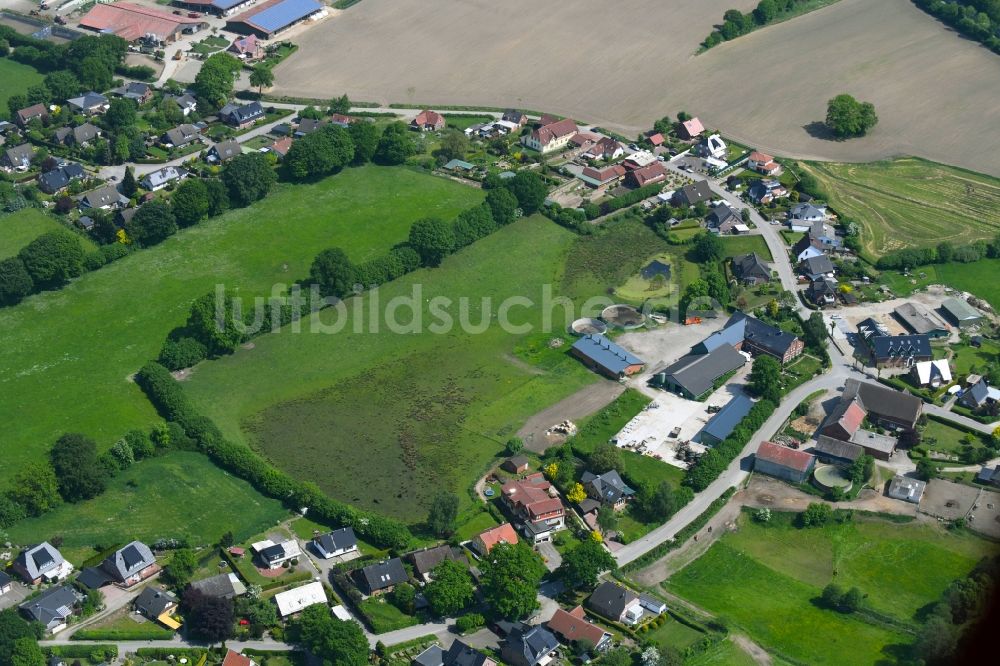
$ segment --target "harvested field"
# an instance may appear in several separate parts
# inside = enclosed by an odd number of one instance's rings
[[[583,0],[560,12],[540,12],[531,0],[515,0],[499,5],[481,0],[440,0],[434,3],[367,0],[299,36],[300,50],[277,68],[277,94],[319,97],[347,92],[352,98],[414,104],[514,105],[569,115],[631,134],[650,125],[655,118],[686,109],[736,139],[775,154],[834,161],[870,161],[908,153],[986,173],[1000,174],[1000,133],[990,130],[1000,125],[1000,72],[993,54],[955,34],[905,0],[843,0],[823,9],[749,34],[694,57],[698,44],[728,8],[747,11],[757,3],[752,0],[635,0],[626,4]],[[881,122],[869,137],[840,143],[815,135],[815,123],[824,119],[826,100],[842,91],[875,103]],[[620,38],[589,43],[579,40],[598,26]],[[399,54],[421,53],[421,57],[384,57],[387,43]]]

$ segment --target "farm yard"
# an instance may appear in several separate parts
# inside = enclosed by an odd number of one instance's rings
[[[874,258],[888,251],[909,246],[932,246],[946,240],[957,245],[995,236],[1000,230],[1000,179],[914,158],[905,158],[866,164],[812,163],[799,164],[802,170],[815,176],[830,199],[830,203],[840,215],[854,219],[863,227],[861,238],[867,256]]]
[[[129,428],[146,428],[157,418],[153,408],[129,378],[146,361],[156,356],[167,333],[186,319],[190,302],[221,284],[249,295],[268,294],[274,284],[289,284],[306,276],[313,258],[322,249],[340,245],[357,262],[375,256],[406,237],[413,221],[425,215],[453,216],[483,196],[474,189],[405,169],[369,167],[353,169],[310,185],[280,186],[271,196],[253,207],[235,210],[180,233],[160,245],[132,255],[78,279],[60,291],[34,295],[17,306],[0,310],[0,329],[4,330],[5,345],[0,350],[0,419],[7,423],[5,463],[0,470],[0,487],[26,462],[43,454],[63,431],[82,432],[96,439],[101,447],[108,447]]]
[[[921,609],[938,600],[952,581],[970,572],[980,558],[994,551],[993,544],[967,533],[947,533],[936,525],[921,523],[895,523],[876,518],[858,517],[846,523],[831,523],[822,528],[802,529],[792,526],[793,514],[774,512],[768,525],[756,524],[746,512],[739,518],[737,531],[726,534],[702,556],[663,583],[665,588],[712,612],[727,617],[767,650],[807,663],[875,663],[897,647],[912,642],[910,635],[819,607],[813,602],[832,579],[845,589],[856,585],[866,594],[869,607],[901,623],[915,625]]]
[[[95,545],[108,546],[137,539],[152,543],[161,538],[187,537],[193,545],[205,545],[216,542],[225,532],[232,531],[236,539],[246,538],[286,517],[289,513],[278,501],[263,497],[247,483],[222,471],[201,453],[178,451],[137,463],[111,481],[106,491],[99,497],[76,504],[66,504],[40,517],[23,521],[8,529],[9,539],[16,543],[34,543],[43,538],[63,537],[62,553],[76,565],[95,554]]]
[[[447,0],[432,4],[366,0],[298,37],[299,51],[276,68],[276,94],[327,98],[346,92],[352,99],[415,104],[517,106],[548,111],[608,127],[629,136],[649,127],[654,119],[685,109],[735,140],[773,154],[834,161],[869,161],[910,154],[1000,176],[1000,135],[991,129],[1000,124],[1000,74],[989,51],[959,36],[906,0],[842,0],[816,11],[757,31],[693,56],[727,9],[751,10],[757,2],[715,0],[641,0],[620,5],[591,0],[575,3],[571,12],[542,13],[531,0],[516,0],[503,6]],[[881,122],[868,137],[841,142],[829,140],[817,125],[825,116],[827,100],[842,91],[875,104]],[[596,24],[629,38],[582,46],[578,39]],[[397,54],[419,53],[428,42],[440,45],[436,59],[385,58],[380,45],[392,43]],[[767,67],[761,68],[761,52],[768,52]],[[782,99],[780,113],[775,110],[774,99]],[[942,131],[941,119],[948,118],[948,131]],[[328,65],[333,57],[340,65],[332,70]]]

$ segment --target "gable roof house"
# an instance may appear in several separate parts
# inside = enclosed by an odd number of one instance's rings
[[[27,126],[32,120],[37,119],[44,120],[48,118],[48,109],[44,104],[38,103],[16,111],[14,121],[23,128]]]
[[[577,124],[571,119],[568,118],[545,124],[521,138],[522,144],[531,149],[544,153],[562,149],[567,146],[571,137],[577,133]]]
[[[806,234],[801,238],[792,246],[791,253],[795,258],[795,263],[800,263],[811,257],[823,255],[823,250],[818,243],[814,243],[808,234]]]
[[[570,611],[559,608],[547,623],[547,627],[566,645],[572,645],[577,641],[586,641],[593,645],[596,651],[600,652],[610,647],[613,638],[611,634],[600,627],[588,621],[585,616],[585,612],[582,606],[578,606]]]
[[[198,590],[203,594],[210,597],[232,599],[246,593],[246,587],[235,573],[222,573],[211,577],[190,583],[191,587]]]
[[[582,475],[581,482],[585,489],[588,496],[606,505],[610,506],[617,511],[624,509],[628,503],[634,498],[636,491],[627,485],[616,470],[611,470],[600,475],[596,475],[588,471]]]
[[[330,532],[313,537],[312,544],[314,549],[319,555],[325,559],[342,556],[349,553],[358,551],[358,542],[352,527],[344,527]]]
[[[777,175],[781,169],[779,164],[775,162],[773,156],[758,151],[754,151],[750,153],[747,163],[747,168],[769,176]]]
[[[828,256],[824,254],[816,256],[811,256],[800,263],[800,269],[803,275],[812,281],[833,276],[835,272],[835,268],[832,262]]]
[[[875,335],[866,340],[870,353],[870,359],[875,367],[911,367],[920,362],[933,360],[933,353],[928,335],[903,335],[891,336]]]
[[[181,95],[167,94],[164,95],[164,99],[172,101],[178,105],[184,117],[186,117],[193,111],[197,110],[197,100],[190,92],[185,92]]]
[[[210,162],[226,162],[242,154],[242,148],[240,143],[234,139],[230,139],[214,144],[207,153],[207,157]]]
[[[274,600],[278,608],[279,615],[284,618],[294,615],[311,606],[319,604],[326,604],[328,600],[322,582],[315,581],[279,593],[274,596]]]
[[[519,127],[523,127],[528,121],[528,116],[524,113],[514,109],[508,109],[504,111],[501,119],[507,122],[513,123]]]
[[[101,129],[88,122],[74,127],[73,127],[63,141],[67,145],[86,146],[91,142],[101,136]]]
[[[752,286],[768,283],[771,278],[771,267],[755,252],[747,254],[738,255],[732,259],[731,269],[734,277],[744,284]]]
[[[598,141],[589,147],[585,152],[581,153],[581,157],[596,160],[611,160],[620,157],[624,154],[624,148],[618,141],[610,137],[601,137]]]
[[[677,205],[692,206],[700,202],[710,200],[715,196],[707,181],[703,180],[688,184],[676,191],[675,198]]]
[[[297,139],[317,131],[329,122],[325,119],[304,118],[300,118],[295,128],[294,135]]]
[[[178,599],[168,591],[159,589],[151,585],[143,589],[134,601],[135,610],[148,619],[161,622],[170,628],[177,628],[178,623],[168,616],[178,607]]]
[[[641,372],[644,366],[645,362],[601,334],[589,334],[583,336],[572,345],[571,354],[580,360],[588,367],[612,379],[618,379]]]
[[[35,156],[36,152],[33,146],[27,142],[14,147],[6,149],[0,157],[0,166],[6,171],[17,171],[21,172],[26,171],[31,167],[31,161]]]
[[[612,184],[618,181],[628,173],[626,169],[620,164],[613,164],[600,169],[588,166],[583,168],[577,177],[591,187],[596,188]]]
[[[167,187],[170,183],[181,180],[189,174],[185,169],[172,166],[166,166],[149,173],[141,179],[140,183],[142,187],[150,191],[157,191]]]
[[[1000,465],[997,465],[992,468],[984,465],[978,473],[975,480],[979,483],[988,484],[995,486],[1000,486]]]
[[[249,657],[242,654],[231,649],[228,649],[221,666],[257,666],[257,663]]]
[[[953,379],[949,364],[947,359],[941,359],[937,360],[930,360],[917,363],[912,367],[911,372],[913,378],[919,386],[929,386],[933,388],[937,388],[951,383]]]
[[[184,146],[200,138],[201,134],[200,128],[192,124],[184,123],[165,132],[160,139],[163,144],[178,147]]]
[[[706,219],[706,225],[708,229],[714,233],[721,234],[727,234],[732,232],[735,226],[742,223],[742,218],[736,211],[726,204],[720,204],[712,209]]]
[[[105,95],[92,91],[88,91],[79,96],[67,100],[67,104],[72,107],[74,111],[90,115],[103,113],[109,109],[109,100]]]
[[[367,566],[360,570],[360,582],[369,595],[375,596],[391,592],[395,586],[408,580],[408,576],[403,566],[402,560],[397,557],[392,559]]]
[[[680,123],[678,129],[678,133],[681,138],[687,140],[693,139],[699,136],[705,129],[703,125],[699,119],[696,117]]]
[[[626,183],[634,187],[643,187],[647,185],[651,185],[666,180],[667,174],[666,169],[661,162],[657,161],[631,171],[626,175]]]
[[[510,666],[543,666],[552,660],[552,654],[559,646],[558,640],[550,631],[542,626],[533,626],[522,623],[515,625],[500,644],[502,662]]]
[[[890,388],[853,379],[847,379],[842,400],[852,400],[856,398],[867,412],[870,421],[895,429],[914,430],[922,412],[922,400],[915,396],[897,391]]]
[[[737,310],[730,318],[722,330],[714,333],[693,348],[695,352],[705,353],[723,345],[730,345],[738,350],[747,352],[754,356],[761,354],[767,354],[786,364],[801,354],[805,344],[796,336]]]
[[[959,403],[973,410],[977,410],[996,402],[1000,402],[1000,389],[990,386],[985,378],[979,378],[976,382],[966,389],[958,399]]]
[[[950,333],[948,327],[934,315],[922,307],[914,303],[906,302],[894,309],[893,314],[898,321],[912,333],[917,334],[925,334],[932,338],[947,337]]]
[[[411,553],[406,556],[412,563],[416,574],[426,582],[430,582],[433,569],[446,560],[457,560],[455,553],[450,545],[443,544],[438,546],[427,548],[417,551]]]
[[[541,473],[537,472],[520,479],[512,480],[504,483],[501,489],[502,501],[513,516],[521,522],[521,530],[525,537],[535,544],[550,540],[554,532],[565,528],[565,510],[556,489]]]
[[[67,584],[63,586],[50,588],[38,596],[23,603],[19,607],[22,614],[32,621],[41,623],[49,633],[54,634],[66,628],[69,618],[74,614],[74,610],[81,601],[83,597]]]
[[[799,203],[792,207],[788,212],[788,225],[792,231],[801,232],[806,232],[810,230],[815,222],[823,222],[826,218],[826,208],[807,203]]]
[[[247,104],[241,105],[230,103],[222,107],[219,112],[219,116],[225,123],[238,129],[243,129],[251,126],[259,120],[264,118],[266,114],[261,104],[257,100]]]
[[[833,409],[821,431],[825,435],[848,443],[861,427],[868,414],[858,398],[852,400],[841,400]]]
[[[422,132],[443,130],[446,125],[446,120],[442,114],[431,110],[422,110],[410,123],[410,128]]]
[[[252,547],[256,554],[259,561],[265,566],[270,569],[276,569],[280,567],[285,563],[302,555],[298,542],[292,539],[287,540],[281,543],[275,543],[269,539],[254,543]]]
[[[113,94],[135,101],[141,106],[150,100],[154,94],[154,89],[149,84],[135,81],[131,81],[120,87],[109,91]]]
[[[504,523],[504,524],[488,529],[475,536],[472,540],[471,547],[481,556],[486,556],[498,543],[507,543],[515,546],[519,540],[516,532],[510,523]]]
[[[836,279],[828,277],[821,277],[811,281],[806,290],[805,294],[809,301],[820,307],[836,304],[838,293],[838,283]]]
[[[264,49],[256,35],[252,34],[235,39],[226,51],[234,54],[240,58],[249,61],[258,60],[264,56]]]
[[[127,587],[134,585],[146,579],[160,571],[154,555],[147,545],[139,541],[133,541],[107,557],[101,565],[102,569],[109,575],[115,583]]]
[[[31,585],[36,585],[42,582],[52,582],[64,579],[72,572],[73,568],[72,564],[66,562],[60,552],[48,542],[43,542],[25,549],[15,558],[11,569],[26,582]]]
[[[761,443],[755,455],[754,470],[761,473],[794,483],[801,483],[808,479],[815,466],[816,459],[814,455],[767,441]]]
[[[607,581],[600,584],[588,598],[585,603],[588,609],[598,615],[612,621],[628,625],[635,625],[643,615],[640,598],[637,594],[613,582]]]
[[[759,204],[767,204],[779,198],[788,197],[788,189],[777,180],[773,179],[756,179],[750,186],[747,191],[747,195],[752,202]]]
[[[66,187],[74,180],[82,179],[85,175],[85,171],[81,165],[74,163],[68,163],[64,165],[40,175],[38,179],[39,188],[44,192],[48,194],[54,194]]]
[[[437,643],[431,645],[418,655],[411,662],[411,666],[497,666],[497,662],[466,644],[460,640],[455,640],[447,651],[443,650]]]
[[[287,154],[293,142],[292,137],[286,136],[274,141],[267,149],[278,157],[279,160],[284,158]]]

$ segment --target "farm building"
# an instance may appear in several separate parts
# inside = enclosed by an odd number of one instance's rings
[[[947,337],[950,333],[946,325],[937,317],[920,306],[913,303],[904,303],[893,311],[895,318],[908,330],[914,334],[925,334],[932,338]]]
[[[179,7],[211,14],[221,17],[229,16],[252,4],[256,0],[174,0],[172,4]]]
[[[821,431],[825,435],[847,442],[860,428],[867,414],[859,399],[843,400],[834,408]]]
[[[916,479],[897,475],[893,479],[888,488],[888,495],[894,499],[898,499],[916,504],[919,504],[926,486],[926,482]]]
[[[708,394],[713,388],[716,380],[739,369],[748,361],[733,346],[723,345],[706,352],[692,352],[654,375],[654,382],[689,399],[696,400]]]
[[[514,474],[520,474],[528,470],[530,461],[528,457],[523,455],[518,455],[507,459],[500,467],[504,470]]]
[[[741,393],[732,398],[722,409],[713,416],[697,436],[698,441],[707,445],[715,445],[720,443],[728,437],[740,422],[750,411],[754,402],[746,395]]]
[[[96,4],[80,21],[80,26],[105,34],[114,34],[130,42],[145,39],[161,43],[172,43],[182,34],[190,34],[207,27],[207,23],[201,18],[191,18],[156,9],[127,2],[119,2],[112,4]]]
[[[760,446],[755,456],[754,470],[761,473],[794,483],[802,483],[808,478],[815,465],[816,457],[808,453],[765,441]]]
[[[988,484],[996,486],[1000,486],[1000,465],[997,465],[992,468],[984,465],[976,476],[976,481],[979,483]]]
[[[889,460],[894,453],[897,443],[897,439],[891,436],[877,433],[872,431],[860,429],[851,437],[850,442],[861,447],[867,454],[884,461]]]
[[[813,450],[820,462],[849,466],[864,453],[864,449],[856,444],[847,441],[843,441],[827,435],[820,435],[817,439],[817,443]]]
[[[326,604],[328,600],[322,582],[313,582],[276,594],[273,599],[277,605],[280,616],[284,618],[295,614],[313,605],[320,604]]]
[[[822,429],[822,433],[844,441],[851,441],[867,449],[866,443],[857,440],[864,437],[859,433],[866,433],[860,427],[865,418],[877,425],[896,430],[914,430],[922,412],[922,402],[920,398],[885,387],[848,378],[839,404],[830,415]],[[886,447],[880,444],[873,451],[881,450]],[[879,457],[875,452],[869,451],[873,455]]]
[[[722,346],[731,346],[737,350],[743,351],[755,356],[765,354],[773,357],[783,363],[787,363],[802,353],[805,345],[798,337],[741,312],[736,312],[730,318],[723,329],[714,333],[692,349],[693,353],[706,353]]]
[[[0,570],[0,596],[10,591],[13,587],[13,579],[6,573]]]
[[[875,367],[911,367],[919,363],[933,360],[933,353],[928,335],[921,335],[907,335],[889,336],[877,335],[869,337],[866,341],[870,350],[870,359]]]
[[[965,301],[957,298],[952,297],[943,301],[941,308],[945,315],[955,324],[961,328],[973,326],[980,323],[983,319],[983,315]]]
[[[241,34],[253,34],[261,38],[270,39],[277,34],[298,23],[313,18],[320,18],[326,14],[325,6],[315,0],[268,0],[258,6],[236,16],[226,23],[226,29]]]
[[[619,379],[639,372],[643,369],[645,362],[602,335],[592,334],[581,337],[572,347],[571,353],[589,367],[613,379]]]

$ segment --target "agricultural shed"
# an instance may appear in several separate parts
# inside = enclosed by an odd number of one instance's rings
[[[325,12],[324,6],[315,0],[269,0],[260,5],[234,17],[226,25],[226,29],[243,34],[253,34],[265,39],[271,39],[278,33],[321,12]]]

